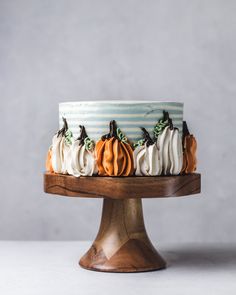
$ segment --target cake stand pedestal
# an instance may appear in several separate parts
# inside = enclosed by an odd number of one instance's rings
[[[96,238],[88,252],[80,259],[79,264],[84,268],[91,270],[110,272],[136,272],[156,270],[161,269],[166,267],[166,263],[153,246],[147,235],[144,223],[142,207],[142,198],[157,198],[185,196],[200,193],[201,179],[199,174],[193,174],[177,176],[151,177],[83,177],[77,178],[73,176],[49,173],[44,173],[44,189],[46,193],[75,197],[103,198],[103,208],[100,228]]]

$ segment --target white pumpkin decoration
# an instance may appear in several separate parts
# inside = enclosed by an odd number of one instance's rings
[[[52,140],[52,166],[55,173],[58,173],[67,174],[66,163],[67,154],[70,153],[70,149],[71,145],[73,142],[73,137],[72,132],[68,129],[68,125],[66,120],[67,119],[63,118],[64,125],[54,136]]]
[[[164,112],[164,118],[158,122],[155,134],[157,138],[157,146],[160,152],[160,156],[162,160],[162,174],[167,175],[176,175],[180,174],[182,168],[183,162],[183,157],[182,140],[178,128],[173,127],[172,121],[169,117],[168,112]]]
[[[94,148],[94,144],[87,135],[86,131],[84,126],[80,126],[81,130],[81,133],[78,139],[73,142],[67,155],[66,162],[66,169],[68,172],[70,174],[77,177],[84,176],[91,176],[96,173],[97,173],[97,167],[95,157]]]
[[[140,142],[142,143],[134,150],[134,161],[135,175],[140,176],[156,176],[161,174],[162,170],[162,165],[159,150],[156,142],[152,140],[149,134],[145,128],[142,128],[144,136],[144,140]]]

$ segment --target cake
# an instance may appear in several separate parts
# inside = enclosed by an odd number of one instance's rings
[[[186,121],[183,121],[183,103],[175,102],[141,101],[96,101],[84,102],[68,102],[59,104],[59,131],[53,136],[52,143],[47,153],[46,166],[47,171],[53,173],[69,174],[77,177],[82,176],[152,176],[175,175],[193,173],[196,169],[196,151],[197,145],[195,137],[189,131]]]

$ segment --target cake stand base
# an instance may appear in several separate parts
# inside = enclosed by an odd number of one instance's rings
[[[107,199],[105,198],[103,202],[103,209],[101,222],[99,231],[96,238],[88,252],[82,257],[79,263],[81,267],[91,270],[107,272],[136,272],[156,270],[165,268],[166,264],[163,258],[161,257],[153,246],[147,235],[143,219],[142,204],[142,199]]]
[[[162,257],[160,256],[151,243],[147,235],[144,224],[142,208],[142,198],[161,198],[187,196],[200,193],[201,187],[201,175],[196,173],[185,175],[172,176],[150,177],[88,177],[75,177],[68,175],[57,174],[48,172],[44,174],[44,189],[46,193],[55,194],[71,197],[103,198],[103,209],[101,222],[99,231],[93,244],[89,250],[81,259],[79,263],[82,267],[91,270],[110,272],[136,272],[156,270],[165,268],[166,264]]]

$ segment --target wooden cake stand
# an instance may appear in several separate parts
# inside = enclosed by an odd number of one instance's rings
[[[156,270],[161,269],[166,267],[166,263],[156,250],[149,239],[145,229],[142,208],[142,198],[153,198],[176,197],[200,193],[201,179],[199,174],[192,174],[181,176],[147,177],[83,177],[77,178],[72,176],[49,173],[44,174],[44,189],[46,193],[75,197],[103,198],[103,208],[100,228],[96,238],[88,252],[80,259],[79,264],[84,268],[91,270],[110,272],[135,272]]]

